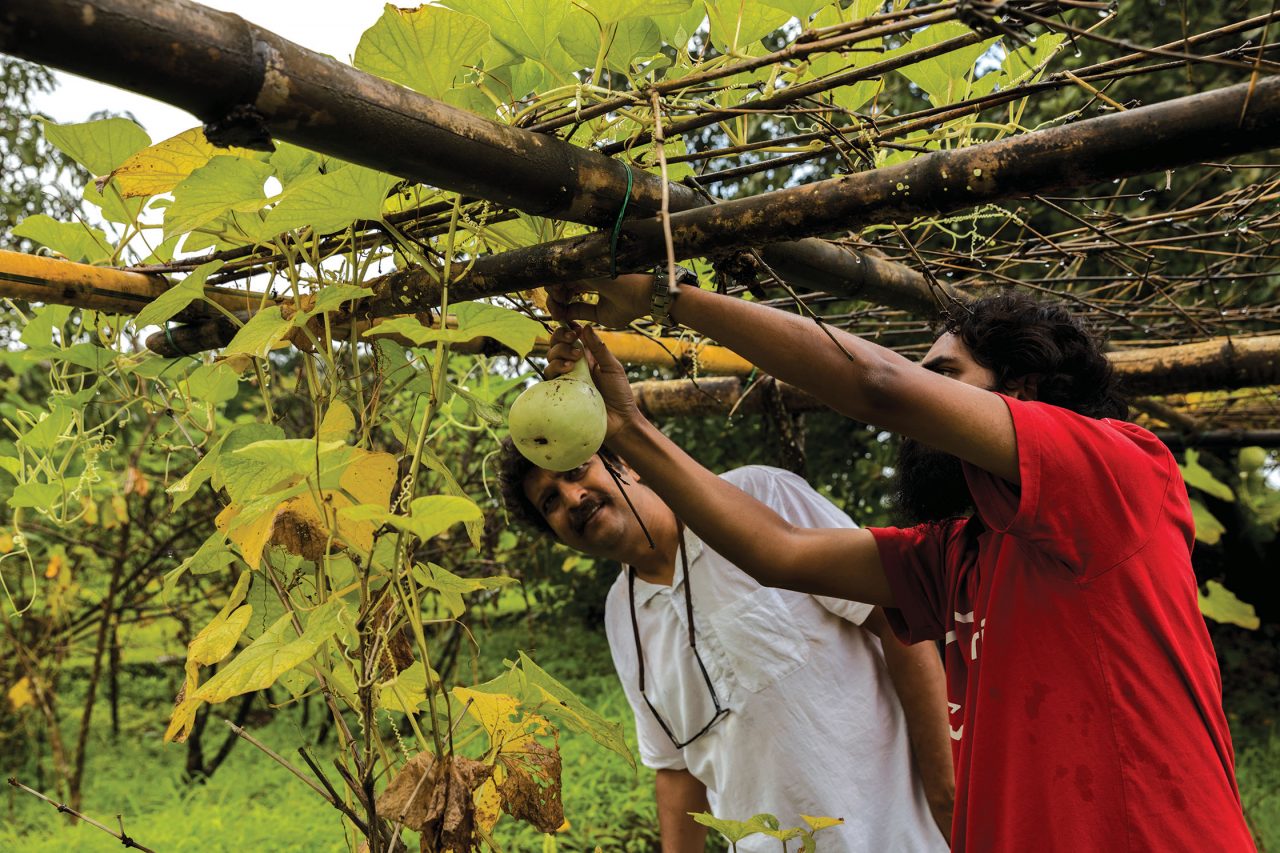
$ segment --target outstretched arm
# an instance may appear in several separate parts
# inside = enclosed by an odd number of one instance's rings
[[[693,820],[690,814],[710,811],[705,786],[687,770],[658,770],[655,783],[659,825],[663,853],[704,853],[707,828]]]
[[[793,526],[767,506],[698,464],[638,412],[623,368],[588,326],[580,331],[589,352],[593,378],[608,407],[608,443],[671,508],[682,521],[716,551],[763,584],[816,594],[886,605],[894,604],[871,532],[859,529],[815,529]],[[559,329],[549,352],[548,376],[563,374],[583,355],[571,345],[577,333]]]
[[[848,333],[790,313],[694,287],[681,287],[671,313],[679,322],[721,343],[778,379],[809,392],[832,409],[854,419],[905,435],[958,457],[1015,484],[1019,482],[1015,434],[1012,419],[1004,402],[993,392],[950,378],[948,364],[933,370],[924,369],[888,349]],[[613,280],[593,280],[549,288],[549,307],[560,316],[619,326],[648,312],[652,276],[630,275]],[[600,299],[597,305],[569,301],[574,293],[598,291]]]

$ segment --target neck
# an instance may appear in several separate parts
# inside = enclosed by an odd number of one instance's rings
[[[668,586],[673,584],[676,554],[680,541],[679,528],[673,513],[664,507],[664,512],[655,514],[648,526],[654,547],[650,548],[642,532],[638,534],[640,539],[630,556],[623,562],[635,569],[637,576],[648,582]]]

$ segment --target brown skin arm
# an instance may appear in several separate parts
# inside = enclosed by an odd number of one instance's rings
[[[805,317],[690,286],[680,287],[671,317],[736,352],[772,376],[807,391],[834,410],[849,417],[914,439],[963,459],[1016,485],[1020,484],[1013,424],[1007,407],[998,396],[948,371],[927,370],[884,347],[829,326],[823,327]],[[559,318],[586,319],[615,327],[648,313],[652,276],[626,275],[613,280],[597,279],[548,287],[549,307]],[[599,304],[570,302],[574,293],[598,292]]]
[[[881,609],[877,607],[861,626],[880,637],[887,670],[903,709],[916,768],[920,775],[932,817],[944,837],[950,841],[955,789],[954,771],[950,739],[945,676],[941,659],[932,643],[905,645],[895,635]]]
[[[662,853],[704,853],[707,828],[693,820],[689,813],[707,812],[709,808],[705,786],[687,770],[658,770],[655,783],[659,825],[662,845]]]
[[[593,379],[607,405],[609,446],[621,455],[646,484],[664,500],[674,513],[711,547],[764,585],[878,604],[894,604],[872,534],[862,529],[813,529],[793,526],[765,505],[703,467],[672,442],[638,412],[623,368],[589,327],[580,334],[590,353]],[[553,346],[549,353],[547,377],[564,374],[582,354],[569,343],[576,333],[561,328],[553,336]]]

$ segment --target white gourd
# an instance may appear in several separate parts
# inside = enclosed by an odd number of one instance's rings
[[[606,434],[606,412],[605,405],[590,376],[587,360],[584,356],[576,362],[570,372],[554,379],[540,382],[525,390],[513,403],[509,412],[509,430],[514,443],[522,455],[539,467],[554,471],[566,471],[581,465],[599,450]]]

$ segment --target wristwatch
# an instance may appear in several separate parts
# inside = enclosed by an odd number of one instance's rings
[[[671,309],[678,295],[679,285],[698,283],[697,275],[692,271],[682,266],[676,266],[676,278],[674,282],[669,281],[667,266],[663,266],[654,270],[650,314],[653,322],[663,328],[674,328],[677,324],[670,316]]]

